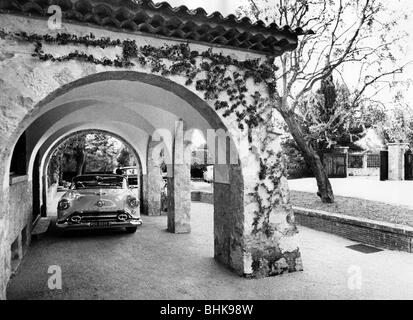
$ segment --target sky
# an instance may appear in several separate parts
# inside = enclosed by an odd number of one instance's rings
[[[235,12],[238,7],[247,3],[249,0],[170,0],[166,1],[174,7],[184,5],[190,9],[194,9],[200,7],[204,8],[209,13],[216,11],[220,12],[225,16]],[[410,33],[407,41],[408,43],[406,55],[403,60],[405,62],[413,60],[413,0],[390,0],[389,2],[394,9],[406,12],[411,12],[411,17],[405,25],[405,30]],[[411,79],[413,80],[413,62],[405,70],[403,74],[399,78],[404,80]],[[413,83],[410,88],[405,93],[405,101],[413,101]],[[409,105],[413,108],[413,102]],[[154,1],[158,3],[162,1]]]

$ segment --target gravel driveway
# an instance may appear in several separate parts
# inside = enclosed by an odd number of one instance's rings
[[[71,233],[65,236],[58,234],[53,228],[39,240],[35,240],[22,263],[16,276],[11,280],[8,290],[8,299],[229,299],[383,299],[387,298],[402,299],[413,299],[413,274],[410,269],[413,264],[413,254],[401,252],[383,251],[372,254],[364,254],[345,247],[355,243],[329,234],[300,227],[300,249],[303,257],[304,271],[275,277],[260,279],[244,279],[232,273],[213,259],[213,205],[192,203],[192,233],[184,235],[166,233],[166,216],[153,217],[143,216],[144,226],[134,234],[126,234],[122,231]],[[49,290],[47,284],[49,275],[47,272],[50,265],[60,266],[62,271],[62,290]],[[362,273],[362,288],[357,290],[349,288],[348,280],[355,268],[359,268]]]

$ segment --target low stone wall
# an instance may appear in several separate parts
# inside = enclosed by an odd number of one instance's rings
[[[380,168],[348,168],[348,176],[379,176],[380,174]]]
[[[211,204],[214,204],[213,193],[200,191],[192,191],[191,194],[191,201],[201,202]]]
[[[354,241],[373,246],[386,249],[403,251],[411,253],[413,242],[413,228],[408,226],[401,225],[377,221],[321,211],[302,208],[297,207],[293,207],[295,215],[295,220],[297,224],[317,230],[337,235]]]
[[[31,236],[32,204],[32,186],[27,176],[11,177],[8,195],[8,211],[4,217],[0,217],[0,262],[4,267],[0,269],[0,300],[6,298],[6,289],[8,281],[11,276],[17,269],[30,243]]]

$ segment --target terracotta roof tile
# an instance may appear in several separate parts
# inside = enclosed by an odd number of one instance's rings
[[[59,5],[62,9],[63,19],[73,22],[89,23],[101,26],[127,30],[132,32],[136,31],[191,41],[196,41],[214,45],[222,45],[238,49],[251,50],[270,55],[279,55],[286,51],[295,49],[297,44],[297,36],[305,33],[300,27],[294,30],[287,26],[280,27],[274,23],[267,26],[261,20],[254,23],[247,17],[237,19],[233,13],[224,18],[220,12],[214,12],[209,15],[202,7],[190,11],[186,6],[172,7],[168,2],[155,3],[149,0],[0,0],[0,12],[9,13],[27,14],[45,17],[50,16],[47,12],[49,6],[53,4]]]

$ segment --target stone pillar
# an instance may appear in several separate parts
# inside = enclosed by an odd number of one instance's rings
[[[251,131],[252,145],[246,135],[240,139],[239,148],[239,163],[222,164],[214,166],[214,256],[216,260],[222,263],[241,276],[256,278],[276,275],[288,272],[299,271],[303,269],[300,252],[298,246],[297,228],[294,222],[294,215],[289,200],[288,182],[285,174],[286,170],[279,137],[276,132],[268,132],[264,126]]]
[[[146,178],[144,181],[145,187],[144,185],[145,196],[144,205],[145,209],[145,214],[152,215],[161,215],[161,184],[162,178],[160,164],[160,159],[157,154],[154,154],[154,149],[162,142],[156,141],[152,141],[150,140],[148,144],[147,155],[147,173]]]
[[[409,144],[403,143],[388,143],[388,180],[404,180],[405,178],[404,157],[405,151],[408,145]]]
[[[184,122],[181,120],[175,123],[175,135],[173,144],[172,161],[172,165],[168,166],[168,231],[172,233],[190,233],[191,192],[190,165],[190,157],[185,157],[185,151],[188,146],[187,142],[184,141]]]
[[[215,165],[214,172],[215,180],[213,184],[214,214],[214,258],[221,263],[227,266],[238,274],[245,275],[244,264],[244,250],[245,246],[244,239],[244,209],[243,205],[244,201],[244,186],[241,167],[236,165],[227,165],[226,168],[222,165]],[[231,178],[231,183],[228,182]]]

